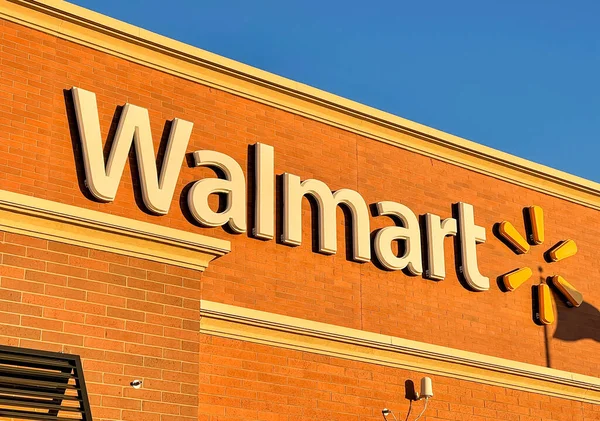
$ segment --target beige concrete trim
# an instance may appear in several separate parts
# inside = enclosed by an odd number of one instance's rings
[[[95,211],[5,191],[0,189],[0,230],[121,254],[203,271],[211,260],[230,252],[230,242],[223,240]]]
[[[444,376],[586,402],[600,404],[600,379],[592,377],[470,352],[379,334],[228,305],[202,300],[201,305],[201,333],[315,353]]]
[[[600,209],[600,184],[486,147],[305,85],[240,63],[156,34],[60,0],[0,0],[0,17],[110,54],[196,82],[213,87],[365,136],[375,140],[418,153],[595,209]]]

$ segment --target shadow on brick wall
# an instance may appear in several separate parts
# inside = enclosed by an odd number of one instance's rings
[[[596,307],[584,301],[579,308],[568,308],[563,302],[557,302],[557,327],[554,333],[553,338],[569,342],[587,339],[591,339],[600,342],[600,312]]]

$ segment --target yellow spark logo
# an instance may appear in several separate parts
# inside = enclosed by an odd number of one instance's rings
[[[530,224],[525,224],[528,232],[528,242],[509,221],[504,221],[499,224],[498,230],[499,234],[513,249],[517,254],[529,253],[530,245],[541,245],[544,241],[544,219],[542,207],[532,206],[526,209]],[[582,294],[578,291],[560,275],[549,276],[547,284],[543,282],[537,286],[539,322],[543,324],[552,324],[555,319],[552,296],[550,287],[563,297],[568,306],[579,307],[583,300]],[[523,267],[505,274],[500,278],[507,291],[514,291],[533,276],[533,270],[528,267]],[[547,251],[548,259],[552,262],[557,262],[577,254],[577,244],[572,240],[563,240],[554,247]]]

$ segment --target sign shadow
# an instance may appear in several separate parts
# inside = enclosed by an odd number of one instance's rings
[[[570,308],[563,302],[557,300],[557,327],[553,335],[553,338],[569,342],[573,342],[585,339],[591,339],[600,343],[600,310],[589,303],[584,301],[578,308],[574,309]]]

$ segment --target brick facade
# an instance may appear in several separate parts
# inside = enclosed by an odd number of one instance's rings
[[[200,299],[213,301],[368,331],[589,375],[600,373],[600,316],[593,306],[571,310],[558,303],[558,323],[545,329],[532,323],[530,283],[509,294],[498,290],[495,277],[521,266],[540,267],[543,276],[560,273],[583,293],[586,303],[600,305],[600,290],[594,286],[600,276],[596,255],[600,245],[598,211],[429,158],[192,82],[6,21],[0,21],[0,189],[231,240],[232,252],[213,262],[204,273],[0,231],[0,344],[76,353],[82,356],[96,420],[172,421],[177,420],[222,420],[379,419],[384,405],[402,411],[404,379],[419,380],[418,373],[199,334]],[[195,123],[188,150],[212,149],[230,155],[250,174],[249,146],[259,141],[275,147],[276,174],[287,172],[325,182],[331,189],[350,188],[360,192],[368,204],[387,199],[403,203],[420,216],[430,211],[444,218],[452,215],[452,204],[461,201],[474,205],[476,224],[486,226],[488,241],[478,247],[480,270],[492,280],[490,292],[478,293],[467,291],[456,277],[453,241],[446,239],[447,279],[436,282],[349,261],[344,252],[344,217],[338,209],[338,255],[325,257],[312,251],[310,205],[305,202],[303,244],[299,248],[194,225],[185,208],[185,194],[191,182],[214,175],[212,170],[191,167],[189,159],[183,165],[170,212],[160,217],[146,213],[141,203],[135,158],[131,155],[115,201],[106,205],[91,200],[83,184],[84,176],[70,88],[74,86],[93,91],[97,96],[103,138],[110,138],[115,131],[119,107],[128,102],[149,109],[156,150],[167,121],[177,117]],[[600,420],[599,406],[434,376],[436,395],[424,420]],[[523,232],[523,207],[535,204],[543,207],[546,217],[546,242],[527,255],[515,255],[491,233],[493,224],[507,219]],[[545,264],[541,254],[556,242],[570,237],[577,242],[580,253],[564,262]],[[555,337],[555,328],[562,323],[581,340],[569,341]],[[390,225],[386,217],[372,217],[372,229]],[[144,377],[144,389],[134,390],[127,384],[136,377]]]
[[[2,233],[0,247],[2,254],[2,268],[0,310],[0,332],[2,344],[76,354],[84,359],[84,369],[95,420],[139,420],[141,410],[145,420],[197,419],[200,286],[199,272],[10,233]],[[137,391],[127,385],[135,378],[144,378],[144,389]]]
[[[200,420],[216,419],[221,420],[251,419],[262,420],[382,420],[381,410],[386,407],[394,410],[398,419],[405,419],[410,403],[404,399],[406,381],[413,381],[418,386],[422,374],[415,372],[336,358],[208,336],[201,338],[201,357]],[[525,421],[553,420],[560,421],[583,420],[589,421],[600,419],[600,406],[438,376],[432,376],[435,391],[423,419],[430,421],[454,420],[467,421],[481,421],[502,420]],[[412,403],[411,421],[421,412],[424,402]]]

